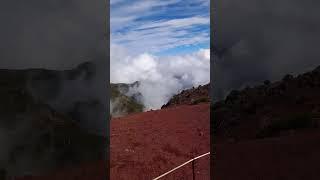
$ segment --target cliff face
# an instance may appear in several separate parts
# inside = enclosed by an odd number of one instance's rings
[[[82,79],[85,81],[91,78],[90,64],[66,71],[58,71],[37,69],[21,70],[0,70],[0,140],[2,144],[0,152],[0,167],[1,171],[9,176],[19,176],[29,174],[39,174],[51,172],[58,168],[69,166],[89,161],[100,160],[104,158],[106,150],[105,146],[106,142],[106,138],[99,135],[93,134],[80,127],[79,119],[73,114],[55,107],[53,102],[59,95],[63,81],[68,80]],[[72,110],[74,107],[68,107]]]
[[[283,134],[293,133],[301,129],[311,129],[315,128],[319,125],[320,105],[320,66],[314,70],[297,76],[286,75],[281,81],[272,83],[266,80],[262,85],[254,87],[248,87],[240,91],[234,90],[227,96],[225,100],[215,103],[211,109],[213,115],[211,120],[214,125],[216,139],[225,138],[247,139],[264,138],[275,136],[279,136]]]

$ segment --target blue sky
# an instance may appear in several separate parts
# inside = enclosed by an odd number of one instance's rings
[[[210,13],[209,6],[210,0],[111,0],[111,11],[111,44],[124,47],[132,54],[150,53],[159,56],[185,54],[197,51],[200,49],[209,49],[210,33]]]

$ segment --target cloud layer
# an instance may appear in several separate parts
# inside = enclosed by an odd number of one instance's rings
[[[316,66],[320,64],[320,54],[318,49],[318,45],[320,41],[319,30],[320,32],[320,14],[318,10],[320,3],[310,0],[304,1],[292,0],[294,1],[282,0],[273,1],[253,0],[246,0],[242,1],[230,0],[225,1],[216,1],[214,5],[215,10],[214,19],[214,31],[217,33],[214,35],[213,50],[215,55],[213,57],[214,68],[213,70],[214,98],[223,98],[230,89],[237,89],[249,84],[261,83],[264,79],[277,80],[287,73],[295,74],[304,72],[312,69]]]
[[[135,81],[140,81],[141,85],[137,90],[142,94],[144,105],[149,109],[155,109],[159,108],[169,100],[172,96],[180,91],[180,90],[203,84],[209,83],[210,79],[210,49],[202,49],[197,52],[189,54],[163,57],[159,57],[146,53],[138,55],[130,55],[122,46],[111,46],[111,82],[118,83],[116,82],[131,83]]]
[[[45,1],[39,0],[20,1],[14,0],[6,0],[1,2],[0,11],[0,20],[1,24],[0,33],[1,40],[0,45],[0,68],[16,68],[14,69],[33,68],[64,69],[72,68],[85,61],[91,61],[98,58],[106,60],[105,52],[105,38],[104,40],[106,6],[103,1],[97,0],[88,1],[84,0],[67,0],[49,0]]]
[[[209,0],[170,0],[166,1],[158,0],[152,0],[148,1],[138,0],[131,1],[125,0],[111,1],[111,43],[124,46],[133,53],[140,54],[145,52],[152,53],[156,53],[182,46],[197,46],[205,44],[209,44],[210,37],[209,32]]]
[[[93,112],[91,117],[87,118],[88,122],[87,129],[97,129],[104,134],[106,134],[105,130],[108,129],[106,119],[109,103],[106,102],[107,83],[108,83],[107,75],[108,61],[105,34],[105,24],[107,9],[104,1],[96,0],[92,0],[88,1],[84,0],[46,0],[48,1],[38,0],[21,1],[13,0],[6,0],[1,3],[0,10],[0,20],[1,24],[0,33],[0,68],[16,69],[39,68],[62,70],[74,68],[84,62],[89,61],[96,65],[96,70],[95,77],[88,82],[82,80],[68,81],[63,81],[61,86],[48,89],[59,94],[54,101],[55,108],[60,110],[70,108],[78,101],[86,101],[96,99],[102,104],[103,108],[96,108],[98,112]],[[47,81],[42,86],[55,84]],[[98,118],[96,114],[102,114]]]
[[[111,65],[111,82],[116,83],[131,83],[138,80],[141,84],[138,89],[133,90],[142,93],[142,100],[147,109],[155,109],[159,108],[164,104],[175,94],[183,89],[208,83],[210,80],[210,60],[209,43],[210,39],[209,28],[210,23],[209,0],[150,0],[146,1],[142,0],[111,0]]]

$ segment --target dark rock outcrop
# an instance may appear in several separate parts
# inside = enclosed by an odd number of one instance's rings
[[[169,101],[169,102],[161,107],[161,109],[164,108],[181,105],[191,105],[200,103],[205,102],[210,102],[209,92],[210,86],[210,84],[205,84],[207,85],[201,85],[196,88],[192,88],[190,89],[184,90],[178,94],[173,96]]]

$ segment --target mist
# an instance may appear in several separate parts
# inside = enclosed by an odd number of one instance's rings
[[[320,30],[320,15],[318,9],[320,2],[310,1],[312,0],[303,1],[273,0],[269,1],[255,0],[247,0],[241,1],[229,0],[227,1],[216,1],[212,10],[214,18],[213,32],[215,32],[212,43],[213,65],[213,99],[218,100],[224,98],[229,91],[233,89],[238,89],[248,85],[254,85],[268,79],[272,81],[279,80],[286,74],[290,74],[294,75],[311,70],[320,64],[319,58],[318,45],[320,41],[320,37],[318,34]]]
[[[109,10],[106,6],[105,1],[95,0],[91,1],[79,0],[31,0],[27,1],[13,0],[1,1],[0,10],[0,20],[1,24],[0,33],[0,70],[4,76],[9,68],[15,78],[2,76],[3,96],[7,96],[6,87],[15,87],[16,83],[25,83],[26,88],[21,91],[28,90],[35,101],[41,105],[40,109],[32,106],[34,112],[30,114],[21,114],[13,110],[9,112],[1,111],[0,118],[0,139],[2,146],[0,153],[0,168],[4,168],[9,175],[20,176],[28,174],[36,174],[53,170],[57,168],[58,162],[56,154],[52,152],[52,147],[43,147],[49,142],[42,142],[42,136],[49,132],[41,132],[32,123],[41,113],[41,107],[46,109],[48,105],[56,112],[72,117],[86,132],[108,136],[108,111],[109,105],[107,97],[108,72],[109,68],[107,43],[110,41],[105,37],[109,32],[106,26],[107,15]],[[34,147],[40,144],[44,152],[35,153]],[[12,70],[27,70],[24,78],[19,71]],[[2,107],[6,107],[8,101],[3,100]],[[77,74],[70,79],[70,74]],[[7,126],[7,121],[13,125]],[[19,78],[27,82],[21,82]],[[25,88],[18,84],[19,88]],[[43,114],[51,114],[47,112]]]
[[[141,100],[145,107],[145,110],[158,109],[163,105],[168,102],[171,97],[184,89],[206,84],[210,82],[210,49],[203,49],[189,54],[169,56],[156,56],[149,53],[145,53],[136,55],[131,55],[124,47],[117,45],[111,45],[110,77],[111,83],[132,83],[136,81],[141,82],[138,87],[131,88],[129,93],[133,93],[140,92],[142,96]]]
[[[0,48],[0,68],[16,69],[35,68],[58,69],[69,69],[74,67],[83,62],[95,59],[97,55],[103,53],[106,43],[104,38],[106,9],[104,2],[97,0],[90,1],[80,0],[50,0],[46,1],[36,0],[25,1],[13,0],[8,0],[1,3],[0,10],[0,20],[1,24],[0,35],[1,39]]]
[[[12,0],[2,2],[0,8],[0,19],[1,23],[0,35],[1,39],[0,48],[0,69],[29,69],[68,70],[74,69],[83,62],[90,62],[93,67],[94,75],[89,79],[84,79],[81,74],[73,80],[67,80],[60,76],[53,81],[44,78],[42,82],[34,82],[33,76],[42,76],[41,73],[30,76],[29,85],[29,89],[34,96],[38,98],[44,94],[53,94],[52,98],[45,97],[44,101],[54,107],[55,110],[67,113],[77,104],[82,103],[87,103],[86,105],[82,104],[80,109],[85,107],[94,101],[98,101],[98,107],[91,106],[86,108],[88,113],[81,118],[88,117],[81,120],[82,126],[90,131],[106,134],[107,124],[107,111],[109,104],[107,103],[108,63],[106,31],[106,15],[108,14],[105,2],[96,0],[91,1],[79,0],[53,0],[45,1],[37,0],[25,1]]]

